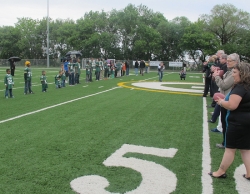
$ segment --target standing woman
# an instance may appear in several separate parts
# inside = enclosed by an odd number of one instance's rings
[[[14,76],[15,70],[15,63],[14,59],[11,59],[10,62],[11,75]]]
[[[135,73],[136,77],[138,75],[138,71],[139,63],[137,59],[134,66]]]
[[[214,71],[213,76],[215,78],[214,81],[216,84],[220,89],[220,93],[224,94],[226,96],[231,90],[234,84],[234,79],[232,75],[232,72],[235,65],[240,63],[240,59],[238,54],[234,53],[227,56],[227,71],[223,76],[223,80],[219,75],[219,71]],[[224,149],[226,128],[226,121],[227,109],[221,107],[220,112],[221,116],[221,120],[223,132],[223,139],[222,143],[216,144],[216,147]]]
[[[234,79],[234,85],[232,89],[224,99],[218,99],[217,102],[221,107],[227,109],[226,121],[227,127],[226,125],[225,146],[225,151],[219,169],[215,172],[208,173],[213,177],[218,178],[226,178],[226,172],[232,163],[235,155],[236,149],[239,149],[240,151],[243,162],[246,168],[246,172],[243,176],[245,179],[250,180],[250,121],[249,123],[250,117],[250,64],[242,63],[237,63],[234,67],[232,71],[232,75]]]

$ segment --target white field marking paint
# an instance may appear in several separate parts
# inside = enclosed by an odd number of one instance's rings
[[[207,107],[206,98],[203,98],[203,140],[202,145],[203,149],[202,156],[202,175],[201,179],[202,183],[202,194],[213,194],[212,177],[207,174],[210,172],[211,172],[211,162],[210,147],[209,134],[207,118]]]
[[[200,76],[188,76],[191,78],[200,78]]]
[[[175,91],[179,92],[179,91],[183,92],[196,93],[203,93],[203,91],[201,90],[190,89],[176,88],[172,87],[164,86],[164,84],[173,85],[185,84],[186,86],[187,84],[194,85],[204,85],[201,83],[196,83],[198,84],[193,83],[189,83],[187,82],[183,83],[177,82],[141,82],[137,83],[132,83],[133,86],[145,88],[151,89],[155,89],[171,91]]]
[[[103,88],[105,86],[100,86],[97,88]]]
[[[213,192],[212,181],[212,177],[207,174],[211,171],[211,161],[210,150],[209,137],[209,133],[207,119],[207,103],[205,98],[203,98],[203,144],[202,163],[202,178],[202,194],[212,194]],[[131,84],[137,86],[138,84],[141,85],[137,87],[144,87],[147,85],[147,88],[153,89],[157,89],[161,88],[161,84],[168,84],[166,83],[173,84],[193,84],[195,83],[190,83],[184,82],[186,83],[172,82],[147,82],[143,83],[137,83]],[[186,89],[179,88],[178,91],[182,91]],[[187,88],[187,92],[188,92],[192,91],[190,89],[188,90]],[[198,84],[196,85],[204,85],[202,84],[196,83]],[[199,91],[200,93],[200,90],[195,90],[196,92]],[[150,83],[152,84],[148,85],[146,84]]]
[[[3,123],[13,120],[23,117],[37,113],[53,108],[63,105],[76,101],[90,97],[94,96],[107,92],[114,90],[119,88],[120,87],[116,87],[103,91],[93,94],[92,94],[78,98],[68,101],[61,103],[51,106],[47,107],[34,111],[27,113],[14,117],[4,120],[0,121],[0,124]]]
[[[88,85],[84,86],[81,87],[88,87]]]
[[[204,85],[203,87],[193,86],[190,88],[197,89],[204,89]]]
[[[161,165],[154,163],[156,162],[148,161],[132,157],[128,158],[123,156],[127,153],[138,153],[143,154],[154,155],[160,157],[169,158],[173,158],[178,150],[174,148],[164,149],[151,147],[147,147],[134,145],[124,144],[121,148],[117,150],[109,157],[102,163],[108,167],[123,167],[132,169],[140,173],[142,177],[142,181],[140,185],[134,190],[126,192],[126,194],[140,194],[145,193],[150,194],[161,193],[167,194],[171,193],[176,190],[177,180],[176,175],[172,172]],[[110,184],[106,178],[96,175],[91,175],[89,176],[84,176],[73,180],[70,184],[72,189],[76,192],[82,194],[111,194],[104,189]]]
[[[239,194],[246,194],[250,192],[250,187],[249,180],[245,179],[243,176],[243,174],[246,174],[246,170],[244,164],[241,164],[240,166],[236,168],[234,175],[234,177],[236,181],[236,190],[237,190]]]

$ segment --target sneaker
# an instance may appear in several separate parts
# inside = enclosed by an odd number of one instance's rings
[[[216,147],[221,149],[225,149],[225,147],[221,144],[216,144]]]
[[[215,129],[211,129],[211,132],[217,132],[221,133],[216,127]]]
[[[27,93],[24,93],[24,95],[27,95]]]
[[[8,99],[8,96],[5,96],[6,99]]]
[[[209,121],[207,122],[214,123],[217,121],[213,121],[211,118],[211,120],[207,120]]]
[[[13,96],[11,97],[9,98],[16,98]]]

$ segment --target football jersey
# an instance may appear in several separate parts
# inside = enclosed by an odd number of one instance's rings
[[[55,78],[56,80],[55,81],[56,85],[61,85],[61,75],[59,73],[58,76],[57,74]]]
[[[40,80],[42,84],[46,84],[47,82],[45,74],[44,76],[43,74],[40,78]]]
[[[12,87],[14,84],[13,78],[11,74],[6,74],[4,81],[4,84],[6,84],[7,89],[12,89]]]
[[[100,72],[100,69],[99,62],[96,62],[96,67],[95,68],[96,72]]]
[[[30,68],[28,67],[27,66],[24,70],[24,73],[28,74],[27,75],[27,81],[30,81],[32,76],[32,73]]]
[[[90,75],[91,71],[91,67],[88,65],[86,65],[86,75]]]
[[[68,66],[69,72],[74,73],[74,64],[72,63],[68,63]]]

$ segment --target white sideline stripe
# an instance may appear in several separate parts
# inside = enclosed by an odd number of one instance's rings
[[[211,172],[211,163],[210,146],[210,142],[207,118],[207,107],[206,98],[203,98],[203,140],[202,147],[203,145],[202,162],[202,175],[201,179],[202,185],[202,194],[213,194],[212,177],[207,174],[210,172]]]
[[[200,76],[188,76],[191,78],[200,78]]]
[[[193,86],[190,88],[197,89],[204,89],[204,85],[203,87]]]
[[[51,106],[47,107],[34,111],[27,113],[14,117],[4,120],[0,121],[0,124],[3,123],[13,120],[23,117],[34,114],[40,112],[53,108],[63,105],[79,100],[90,97],[94,96],[107,92],[120,88],[121,87],[116,87],[112,88],[108,90],[103,91],[93,94],[92,94],[78,98],[68,101],[61,103]]]

